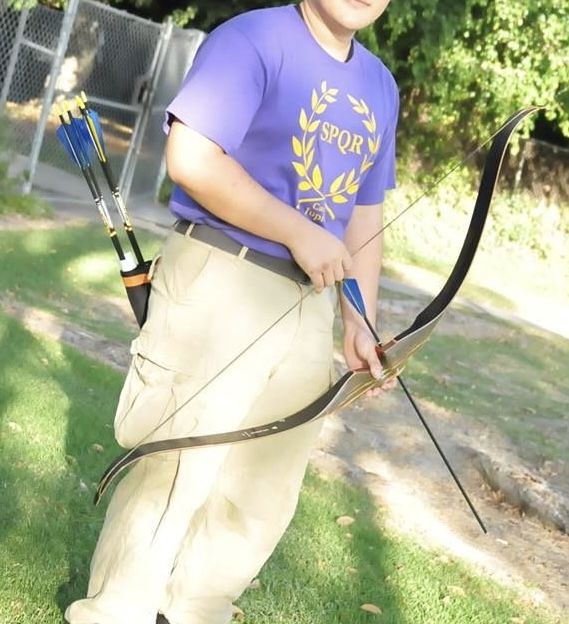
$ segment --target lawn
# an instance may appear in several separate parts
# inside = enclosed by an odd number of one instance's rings
[[[5,624],[60,624],[62,608],[85,592],[89,560],[105,509],[94,509],[91,503],[96,481],[106,465],[117,453],[110,425],[122,376],[58,343],[28,333],[19,322],[0,313],[0,478],[3,494],[0,510],[0,574],[3,582],[0,597],[0,623]],[[558,620],[525,604],[522,598],[471,573],[460,564],[387,531],[380,513],[365,491],[334,481],[324,480],[312,471],[305,482],[298,512],[286,536],[260,576],[260,589],[250,589],[239,602],[249,624],[363,624],[369,622],[408,624],[552,624]],[[340,526],[335,520],[344,514],[356,520],[349,526]],[[381,615],[361,610],[363,603],[377,606]]]
[[[116,257],[100,224],[34,229],[34,221],[30,221],[30,228],[26,230],[0,231],[0,248],[2,252],[3,266],[0,272],[0,292],[13,296],[20,301],[58,314],[110,339],[125,342],[133,338],[136,328],[129,311],[125,313],[125,297]],[[160,238],[138,230],[137,235],[147,258],[151,258],[159,246]]]

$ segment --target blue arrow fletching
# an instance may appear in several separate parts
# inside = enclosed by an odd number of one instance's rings
[[[73,118],[72,122],[75,129],[76,133],[80,138],[82,145],[86,154],[88,154],[90,159],[95,148],[92,141],[86,121],[82,118]]]
[[[85,121],[81,118],[74,118],[71,120],[72,132],[79,152],[80,158],[82,157],[85,165],[90,164],[92,154],[94,150],[94,147],[91,141],[88,129],[87,129]]]
[[[366,316],[365,303],[358,283],[355,278],[345,278],[342,283],[342,292],[350,303],[364,319]]]
[[[72,138],[70,138],[71,133],[62,125],[57,129],[56,134],[57,138],[64,148],[66,152],[71,159],[77,166],[81,167],[82,165],[78,154]]]
[[[85,109],[83,112],[83,116],[74,120],[76,122],[78,130],[81,134],[82,139],[85,145],[89,147],[90,154],[93,151],[102,152],[101,157],[106,158],[106,148],[102,126],[97,112],[90,109]],[[94,129],[95,137],[92,136],[88,121]],[[98,141],[98,147],[96,144]]]

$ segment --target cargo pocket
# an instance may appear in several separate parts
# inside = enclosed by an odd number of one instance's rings
[[[131,448],[141,443],[187,435],[194,429],[197,423],[196,419],[189,415],[189,410],[182,410],[173,417],[174,412],[183,405],[177,397],[191,395],[193,383],[191,377],[163,367],[139,354],[134,354],[133,359],[120,396],[114,420],[114,429],[117,442],[125,448]]]

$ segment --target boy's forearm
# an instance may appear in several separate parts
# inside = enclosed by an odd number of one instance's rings
[[[377,295],[383,251],[383,239],[381,235],[376,238],[360,249],[361,246],[380,230],[383,220],[382,205],[355,207],[354,214],[347,229],[345,242],[353,258],[353,264],[347,276],[357,278],[364,299],[367,315],[371,323],[375,326],[377,315]],[[346,332],[362,325],[362,321],[351,305],[342,296],[341,301],[342,315]]]

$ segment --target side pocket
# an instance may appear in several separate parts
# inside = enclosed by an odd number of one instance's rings
[[[157,289],[169,300],[176,303],[184,304],[192,300],[192,294],[198,283],[203,278],[211,257],[212,251],[211,247],[194,240],[186,238],[175,232],[166,242],[163,248],[161,257],[157,261],[155,268],[153,287]]]
[[[167,369],[138,354],[134,354],[118,403],[114,421],[114,429],[117,442],[125,448],[132,448],[143,440],[147,442],[170,437],[175,433],[176,425],[181,427],[181,435],[195,427],[195,420],[186,413],[172,419],[169,418],[178,407],[178,385],[191,384],[191,379],[176,372]],[[169,419],[171,421],[160,428],[160,424]],[[157,431],[151,434],[157,427]]]

